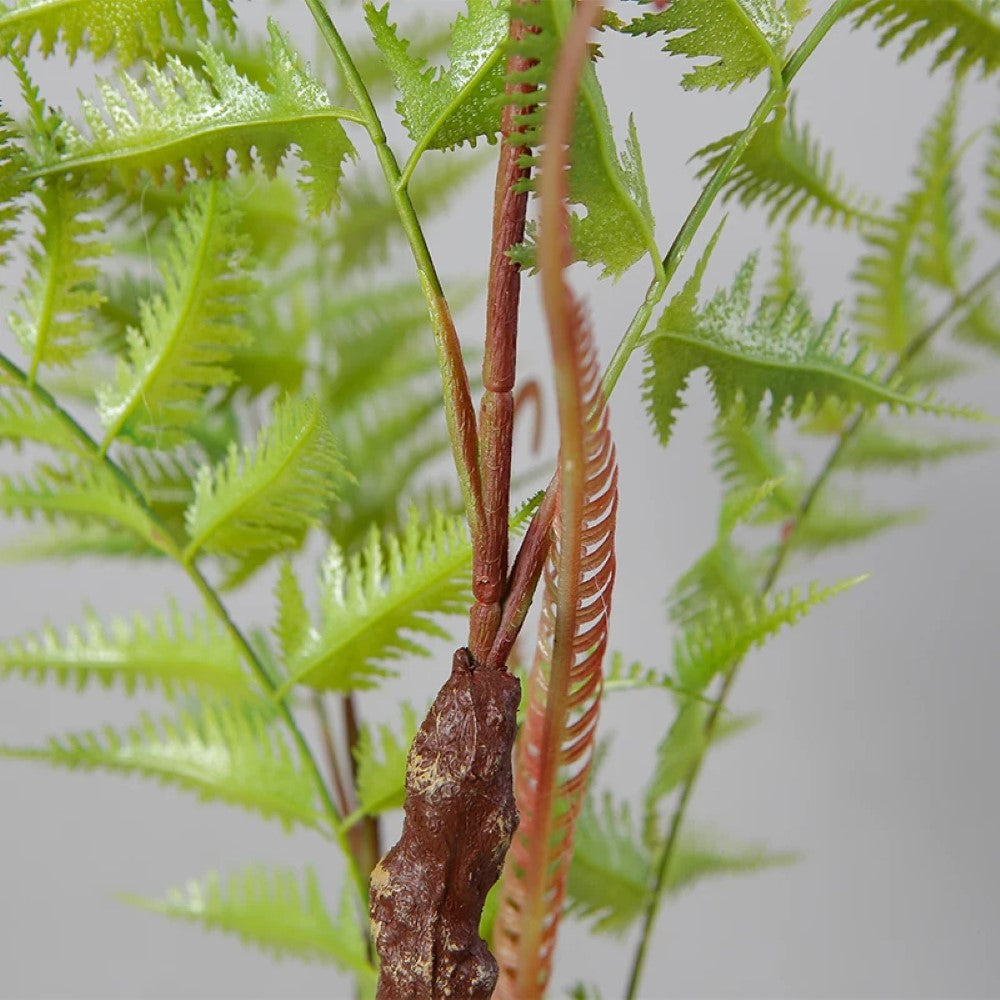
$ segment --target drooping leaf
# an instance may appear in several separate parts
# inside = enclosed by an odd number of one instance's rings
[[[796,525],[791,541],[793,548],[813,551],[860,542],[886,530],[920,521],[924,513],[918,508],[894,510],[872,509],[849,496],[838,495],[836,491],[826,490],[811,508],[806,518]]]
[[[373,815],[402,807],[405,797],[405,774],[408,750],[417,731],[419,721],[411,705],[403,703],[401,723],[393,725],[363,726],[355,751],[357,766],[357,787],[359,806],[365,813]]]
[[[200,550],[240,556],[251,550],[275,551],[298,545],[310,525],[320,519],[334,494],[337,480],[343,473],[336,447],[315,399],[287,398],[276,405],[270,424],[259,431],[256,447],[231,445],[226,460],[214,468],[202,467],[195,485],[195,499],[186,512],[186,523],[191,540],[187,550],[188,557]]]
[[[933,68],[950,65],[958,77],[977,67],[984,78],[1000,68],[1000,2],[996,0],[857,0],[852,7],[855,27],[870,23],[879,34],[879,45],[884,46],[897,39],[903,42],[899,60],[904,61],[928,47],[934,50]]]
[[[198,712],[183,712],[177,717],[155,721],[147,713],[141,716],[138,724],[122,732],[106,726],[103,730],[50,738],[45,746],[37,748],[0,747],[0,756],[41,761],[72,769],[101,770],[156,779],[196,793],[203,801],[218,800],[279,819],[288,828],[295,824],[322,828],[323,822],[312,776],[305,771],[284,736],[260,710],[240,703],[212,702],[202,699]]]
[[[206,43],[200,45],[204,72],[193,70],[174,57],[167,59],[165,70],[147,65],[148,89],[123,72],[119,77],[120,90],[105,80],[99,84],[105,111],[87,100],[82,107],[89,130],[89,136],[67,124],[62,131],[64,151],[57,157],[40,165],[46,173],[116,172],[127,187],[143,173],[162,184],[170,174],[176,183],[183,183],[191,173],[204,177],[228,177],[230,154],[241,171],[250,172],[255,158],[272,177],[290,149],[296,146],[304,165],[300,174],[310,210],[317,215],[336,203],[345,160],[356,154],[340,122],[343,112],[332,106],[327,91],[302,63],[274,24],[270,25],[271,81],[266,90],[242,78],[219,52]]]
[[[993,446],[994,442],[985,438],[958,437],[953,435],[933,434],[908,428],[894,426],[885,422],[866,421],[851,437],[840,452],[838,463],[839,468],[861,470],[878,468],[914,470],[952,458],[981,452]]]
[[[344,970],[356,973],[370,986],[374,986],[375,972],[367,958],[366,945],[359,930],[349,895],[345,891],[336,917],[332,919],[323,899],[318,877],[312,868],[306,868],[303,876],[288,868],[253,865],[234,872],[224,879],[214,872],[199,880],[190,880],[182,887],[170,890],[160,899],[124,895],[123,901],[168,917],[198,923],[206,929],[236,935],[245,942],[277,957],[293,957],[308,961],[330,962]]]
[[[107,688],[118,685],[130,695],[141,689],[164,688],[169,694],[176,688],[203,688],[231,695],[246,694],[251,681],[243,668],[240,653],[229,633],[221,629],[213,618],[186,616],[173,602],[167,611],[147,619],[137,614],[130,619],[115,618],[106,625],[88,608],[82,626],[71,626],[62,634],[49,624],[36,635],[0,641],[0,677],[17,675],[41,684],[53,677],[62,686],[72,683],[77,690],[84,690],[93,681]]]
[[[574,114],[568,178],[569,203],[585,210],[585,214],[573,212],[569,221],[575,258],[602,268],[602,276],[618,278],[646,253],[659,265],[659,256],[635,123],[630,120],[622,155],[617,150],[603,93],[593,66],[588,64],[584,71]],[[520,118],[525,144],[535,149],[524,165],[537,166],[547,87],[573,9],[568,0],[544,0],[519,6],[518,15],[532,28],[511,48],[534,62],[528,69],[515,73],[510,81],[537,88],[511,98],[526,109]],[[534,265],[533,246],[526,251],[523,247],[511,253],[522,264]]]
[[[372,3],[365,3],[366,20],[373,38],[391,71],[399,96],[397,107],[411,138],[422,147],[436,149],[450,148],[468,142],[474,145],[480,136],[494,142],[500,128],[500,97],[503,91],[504,69],[504,42],[507,36],[508,11],[505,5],[488,0],[466,0],[466,11],[457,16],[451,28],[447,68],[438,70],[428,65],[426,59],[409,53],[410,43],[399,36],[396,25],[389,23],[389,4],[377,9]]]
[[[243,324],[246,305],[255,287],[244,267],[245,246],[238,240],[231,198],[223,185],[211,184],[197,186],[185,213],[174,218],[173,239],[161,256],[164,292],[140,303],[140,327],[128,329],[128,361],[120,360],[114,381],[98,389],[99,410],[110,443],[120,432],[146,444],[171,445],[200,416],[202,401],[209,389],[230,384],[234,376],[226,366],[234,350],[249,339]]]
[[[386,663],[406,655],[428,655],[417,636],[448,637],[436,616],[466,613],[471,599],[469,572],[471,550],[463,520],[438,514],[428,523],[413,511],[401,536],[387,534],[384,539],[374,529],[364,550],[347,559],[335,543],[323,562],[320,585],[320,618],[288,665],[292,681],[320,689],[347,690],[373,686],[387,671]]]
[[[768,422],[773,426],[785,414],[796,417],[809,405],[833,398],[873,411],[881,406],[952,414],[959,412],[908,392],[899,377],[886,378],[884,361],[872,361],[868,351],[852,348],[839,326],[837,309],[822,324],[814,320],[804,298],[792,296],[779,306],[765,297],[753,312],[751,294],[757,256],[752,256],[742,265],[730,289],[721,290],[694,316],[685,303],[671,302],[649,339],[645,386],[646,402],[661,442],[667,444],[690,372],[706,367],[717,408],[722,416],[742,412],[747,420],[755,418],[768,396]]]
[[[686,89],[732,89],[768,70],[779,79],[784,50],[795,23],[805,12],[805,3],[776,0],[673,0],[665,10],[646,14],[631,21],[624,30],[633,35],[662,33],[669,36],[664,45],[664,51],[702,61],[683,76],[682,83]]]
[[[0,55],[12,50],[25,54],[37,36],[40,51],[46,55],[52,54],[57,41],[62,41],[72,62],[82,48],[99,58],[114,50],[120,63],[127,66],[141,55],[156,56],[162,52],[168,37],[179,38],[191,30],[203,38],[209,29],[205,0],[10,0],[0,6]],[[208,0],[207,5],[213,12],[218,26],[231,35],[235,34],[235,13],[229,0]]]
[[[744,208],[758,203],[769,208],[768,221],[772,225],[779,219],[788,226],[807,211],[812,221],[849,226],[870,213],[871,202],[850,189],[839,174],[835,173],[832,152],[823,150],[806,125],[799,126],[792,105],[787,110],[783,108],[759,128],[726,180],[723,189],[723,200],[736,199]],[[737,131],[702,148],[694,155],[703,162],[696,177],[706,182],[743,134]]]

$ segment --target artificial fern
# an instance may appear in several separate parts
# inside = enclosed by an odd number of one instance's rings
[[[172,444],[184,429],[198,418],[202,400],[210,388],[227,385],[235,377],[225,366],[235,348],[248,341],[242,318],[254,285],[244,270],[244,248],[236,237],[234,211],[226,189],[217,183],[197,186],[188,209],[174,220],[174,238],[164,254],[164,293],[140,303],[141,328],[128,330],[128,362],[120,362],[114,382],[98,390],[100,415],[107,429],[106,444],[123,432],[142,442],[155,442],[160,446]]]
[[[405,794],[405,772],[408,750],[417,731],[418,719],[412,707],[404,702],[401,714],[401,724],[373,726],[367,726],[362,730],[355,752],[357,767],[357,787],[360,810],[368,814],[376,814],[403,806]]]
[[[203,800],[218,800],[279,819],[286,828],[297,825],[323,829],[324,819],[316,798],[316,785],[269,717],[256,706],[237,702],[201,700],[197,711],[184,711],[174,718],[155,719],[144,713],[137,724],[122,732],[106,726],[103,730],[50,738],[45,746],[37,748],[0,747],[0,756],[45,762],[70,769],[98,769],[156,779],[196,793]]]
[[[24,54],[36,37],[42,54],[50,55],[59,39],[64,44],[72,61],[82,48],[99,58],[114,49],[122,65],[129,65],[141,55],[158,56],[170,37],[179,38],[192,29],[201,37],[207,33],[209,23],[206,13],[206,5],[214,13],[217,24],[230,35],[235,34],[235,15],[230,0],[179,0],[10,0],[0,7],[0,53],[15,50]]]
[[[242,78],[220,53],[206,42],[199,45],[203,71],[192,70],[175,57],[168,58],[165,69],[147,65],[148,89],[123,72],[119,76],[120,91],[107,81],[99,83],[104,109],[87,100],[82,106],[90,135],[66,123],[61,133],[63,152],[38,164],[44,175],[115,171],[126,185],[133,185],[143,172],[160,184],[170,175],[181,184],[191,172],[203,177],[226,177],[230,170],[228,159],[232,153],[240,170],[250,172],[255,158],[272,177],[292,145],[298,147],[304,163],[301,182],[311,211],[318,215],[336,203],[344,161],[356,154],[340,122],[345,112],[332,106],[327,92],[302,64],[274,23],[270,25],[270,82],[267,90]]]
[[[82,626],[70,626],[62,637],[52,625],[45,626],[39,634],[0,641],[0,677],[17,675],[41,683],[54,678],[61,686],[70,683],[79,691],[95,681],[105,687],[117,685],[130,694],[141,688],[161,688],[169,694],[178,689],[200,688],[230,695],[246,694],[249,681],[233,638],[208,617],[190,618],[174,603],[167,611],[147,619],[135,614],[131,620],[115,618],[106,626],[93,611],[88,610]]]
[[[195,484],[195,496],[185,515],[190,539],[186,553],[190,557],[201,550],[238,556],[252,550],[276,551],[298,545],[310,525],[319,520],[334,494],[337,478],[342,472],[336,447],[315,399],[289,397],[275,405],[271,423],[260,430],[255,447],[240,448],[233,442],[225,461],[214,468],[202,467]]]
[[[324,901],[318,877],[312,868],[306,868],[303,876],[290,869],[253,864],[233,873],[224,879],[214,872],[199,880],[190,880],[183,887],[170,890],[163,898],[155,899],[128,895],[123,897],[125,902],[168,917],[199,923],[206,928],[236,935],[244,941],[278,957],[288,956],[310,961],[331,962],[346,970],[356,973],[369,990],[374,986],[375,971],[367,958],[365,943],[357,927],[350,898],[344,893],[335,919],[331,916]]]

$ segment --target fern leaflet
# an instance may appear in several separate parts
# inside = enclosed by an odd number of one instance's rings
[[[964,438],[898,429],[884,422],[866,421],[851,437],[841,450],[838,459],[838,466],[845,469],[863,470],[875,468],[895,469],[906,468],[913,470],[952,458],[981,452],[994,446],[995,442],[985,438]]]
[[[343,472],[333,440],[315,399],[287,398],[276,405],[270,425],[260,430],[255,448],[231,445],[226,460],[215,467],[202,467],[195,485],[195,498],[186,513],[186,523],[191,540],[184,555],[189,559],[200,550],[240,556],[249,550],[280,550],[298,545],[310,525],[322,517],[333,495],[335,481]]]
[[[61,39],[72,62],[81,49],[85,49],[98,59],[114,49],[121,64],[129,65],[141,55],[159,56],[165,46],[167,35],[178,39],[191,30],[203,38],[208,32],[209,24],[205,9],[205,0],[11,0],[0,6],[0,54],[15,50],[24,55],[35,37],[44,56],[53,53],[57,40]],[[207,0],[217,22],[229,35],[235,35],[235,16],[230,0]]]
[[[147,620],[137,615],[130,621],[116,618],[106,627],[92,610],[87,611],[83,625],[70,627],[62,637],[52,626],[47,626],[37,635],[0,641],[0,676],[18,675],[41,683],[53,676],[61,686],[71,682],[77,690],[83,690],[94,680],[107,689],[117,684],[130,695],[140,688],[162,687],[169,695],[176,688],[202,687],[233,695],[247,693],[249,679],[242,667],[240,654],[228,632],[223,631],[212,618],[187,618],[174,603],[166,611]]]
[[[243,269],[244,248],[237,238],[232,203],[226,189],[217,183],[196,187],[187,211],[174,219],[174,238],[163,254],[164,293],[140,303],[141,328],[128,330],[129,361],[119,363],[115,381],[97,391],[101,418],[107,428],[105,447],[122,431],[141,442],[168,445],[199,417],[202,400],[209,389],[232,382],[233,374],[225,366],[234,349],[249,339],[241,324],[246,301],[255,287]]]
[[[136,725],[121,733],[108,726],[103,730],[52,738],[41,748],[0,748],[0,756],[43,761],[73,769],[98,769],[156,779],[196,793],[202,801],[218,800],[279,819],[287,829],[295,824],[320,828],[323,823],[313,779],[300,765],[294,753],[258,707],[240,703],[210,702],[202,699],[197,713],[184,712],[174,719],[164,718],[158,723],[144,713]]]
[[[196,72],[175,57],[168,57],[166,70],[147,65],[148,90],[123,72],[119,77],[121,92],[105,80],[100,85],[105,111],[87,100],[82,107],[90,132],[88,137],[67,123],[63,128],[64,153],[39,165],[43,174],[88,171],[117,173],[125,184],[130,186],[143,171],[161,184],[171,170],[176,183],[184,183],[190,172],[203,177],[227,177],[231,152],[243,173],[251,171],[255,154],[268,176],[273,176],[290,148],[297,146],[303,161],[302,184],[311,213],[320,214],[336,202],[345,160],[356,154],[339,120],[350,114],[331,105],[326,89],[302,64],[274,23],[270,24],[270,85],[267,90],[241,77],[224,56],[205,42],[199,47],[205,73]]]
[[[936,47],[932,68],[952,64],[957,77],[978,66],[984,78],[1000,69],[1000,2],[996,0],[857,0],[853,6],[855,27],[870,22],[879,34],[879,45],[884,46],[898,38],[904,43],[899,59],[904,61],[926,48]]]
[[[405,774],[408,750],[417,731],[418,719],[411,705],[403,703],[401,727],[367,725],[362,729],[355,751],[359,808],[367,814],[372,815],[403,807],[405,796]]]
[[[17,234],[17,220],[20,213],[19,198],[25,186],[25,159],[23,151],[17,143],[18,132],[11,117],[5,112],[0,111],[0,266],[9,259],[4,246]]]
[[[233,873],[224,880],[214,872],[199,880],[190,880],[181,888],[171,890],[160,900],[125,895],[123,901],[168,917],[197,923],[208,929],[236,935],[244,941],[278,957],[290,956],[309,961],[329,962],[359,975],[369,986],[374,987],[375,973],[367,958],[365,943],[359,931],[349,895],[344,893],[336,919],[331,917],[323,900],[317,876],[311,868],[306,869],[303,877],[291,869],[252,865]]]
[[[397,27],[389,22],[389,4],[377,9],[372,3],[365,3],[365,15],[372,36],[391,72],[400,96],[397,107],[410,136],[420,148],[446,149],[468,142],[474,145],[480,136],[494,142],[500,127],[500,100],[503,90],[504,73],[503,56],[509,15],[505,5],[486,0],[466,0],[466,13],[458,15],[451,29],[448,51],[449,67],[439,71],[427,66],[426,60],[410,54],[408,41],[399,37]]]

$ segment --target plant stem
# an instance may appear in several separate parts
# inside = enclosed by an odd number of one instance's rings
[[[644,911],[643,923],[626,994],[627,1000],[634,1000],[642,973],[646,954],[663,897],[663,893],[689,801],[700,774],[705,755],[714,738],[718,723],[738,674],[742,660],[737,660],[725,670],[720,690],[705,721],[703,747],[684,782],[672,815],[668,833],[660,853]],[[838,463],[846,447],[865,420],[865,411],[859,410],[842,430],[837,441],[801,499],[793,519],[791,529],[783,531],[774,556],[765,572],[759,589],[761,596],[766,596],[772,589],[792,549],[796,530],[805,519]],[[911,339],[884,376],[887,381],[897,374],[958,314],[977,299],[1000,275],[1000,264],[996,264],[953,300],[938,316]]]
[[[0,367],[60,419],[80,443],[85,454],[108,470],[140,508],[148,525],[147,540],[179,565],[200,594],[210,610],[233,639],[262,689],[273,696],[277,689],[267,669],[247,638],[233,620],[217,592],[194,563],[185,561],[181,548],[133,481],[110,456],[101,451],[100,445],[78,421],[62,407],[46,389],[37,383],[29,383],[28,375],[15,363],[0,351]],[[342,816],[332,798],[315,757],[286,701],[276,701],[277,710],[288,730],[306,768],[312,777],[335,838],[343,852],[362,901],[367,899],[367,884],[353,859],[342,822]]]
[[[390,191],[400,223],[410,246],[426,301],[434,335],[443,388],[445,412],[452,452],[459,480],[465,511],[474,545],[479,544],[484,524],[482,489],[480,479],[476,418],[461,348],[445,295],[406,185],[402,183],[401,173],[395,156],[390,148],[376,108],[348,50],[321,0],[305,0],[323,38],[344,75],[347,87],[357,103]]]
[[[739,160],[768,116],[785,100],[788,86],[833,25],[843,16],[855,0],[834,0],[801,44],[785,63],[779,79],[775,80],[753,113],[747,125],[712,175],[681,227],[662,262],[663,276],[655,277],[648,288],[644,299],[615,350],[604,377],[605,397],[609,396],[632,354],[638,346],[655,307],[665,293],[671,280],[676,273],[701,225]]]

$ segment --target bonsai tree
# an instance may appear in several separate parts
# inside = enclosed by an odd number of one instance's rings
[[[616,971],[627,997],[640,997],[663,900],[702,877],[788,864],[790,853],[726,846],[692,829],[687,814],[709,750],[747,725],[729,701],[748,653],[864,577],[787,583],[807,555],[866,539],[912,518],[910,511],[871,510],[845,492],[844,475],[917,468],[985,449],[989,435],[953,426],[987,419],[943,383],[1000,346],[995,232],[1000,226],[1000,124],[963,134],[962,83],[1000,70],[1000,5],[994,0],[836,0],[810,15],[802,0],[678,0],[609,6],[590,0],[466,0],[440,21],[411,19],[405,5],[363,5],[363,23],[324,0],[304,0],[320,51],[311,66],[283,25],[290,1],[266,22],[238,0],[10,0],[0,6],[0,47],[13,81],[0,126],[0,242],[12,275],[0,369],[0,508],[22,525],[5,551],[10,561],[57,560],[159,565],[180,595],[153,614],[92,612],[26,632],[4,617],[0,677],[86,688],[96,685],[156,700],[130,723],[18,743],[0,735],[3,757],[148,777],[318,834],[344,861],[339,882],[320,877],[307,858],[220,860],[228,869],[137,905],[227,931],[276,954],[333,963],[360,997],[540,997],[566,985],[577,998],[598,994],[552,971],[564,917],[598,934],[633,935]],[[795,107],[803,69],[839,30],[864,30],[901,61],[929,57],[947,92],[927,116],[914,170],[888,205],[847,185]],[[670,446],[695,373],[711,391],[709,443],[720,486],[713,538],[691,566],[618,563],[618,434]],[[600,82],[638,48],[683,65],[683,91],[757,89],[760,102],[739,128],[681,160],[652,163],[635,121],[607,98]],[[483,288],[442,277],[426,224],[487,163],[496,171]],[[663,702],[657,730],[643,738],[641,799],[622,796],[612,760],[601,773],[603,701],[641,690]],[[792,227],[808,224],[852,240],[856,255],[840,308],[813,306]],[[652,586],[668,596],[660,663],[639,662],[614,626],[619,591]],[[765,267],[755,249],[713,292],[713,254],[731,238],[720,205],[765,219]],[[517,364],[522,283],[538,288],[549,350],[543,371]],[[620,335],[597,338],[590,301],[620,295],[639,271],[648,282]],[[687,168],[701,191],[683,219],[656,220],[657,187]],[[428,706],[400,700],[391,679],[421,657],[437,691]],[[65,58],[89,95],[66,111],[49,92],[48,58]],[[621,425],[613,413],[635,370],[649,429]],[[985,163],[982,204],[971,214],[959,196],[973,158]],[[515,430],[535,424],[534,455],[514,453]],[[552,409],[559,442],[546,448],[541,432]],[[252,614],[243,595],[269,593]],[[484,290],[483,313],[465,309]]]

